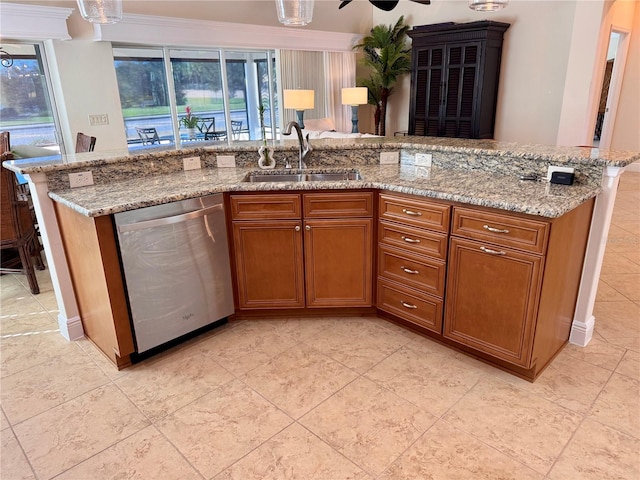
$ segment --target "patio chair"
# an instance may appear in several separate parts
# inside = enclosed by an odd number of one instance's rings
[[[240,138],[240,133],[241,135],[243,121],[236,121],[232,120],[231,123],[233,138],[235,140],[239,140]]]
[[[140,138],[142,145],[149,145],[160,144],[160,139],[158,135],[157,131],[155,127],[135,127],[137,133]]]

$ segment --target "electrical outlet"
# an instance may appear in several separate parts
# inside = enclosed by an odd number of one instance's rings
[[[380,155],[380,164],[398,164],[399,162],[399,152],[381,152]]]
[[[199,156],[195,156],[197,157],[191,157],[183,158],[183,168],[185,171],[190,170],[200,169],[201,167],[201,161]]]
[[[220,168],[236,168],[235,157],[234,155],[217,155],[216,160],[217,158],[217,166]]]
[[[104,125],[108,125],[109,123],[108,115],[106,114],[90,114],[89,117],[89,122],[91,126]]]
[[[94,183],[91,171],[87,171],[83,172],[73,173],[68,174],[70,186],[72,188],[93,185]]]
[[[546,180],[550,180],[553,172],[557,172],[574,173],[575,168],[567,167],[549,166]]]
[[[430,167],[432,164],[432,154],[428,153],[416,153],[415,156],[415,164],[416,166],[425,167]]]

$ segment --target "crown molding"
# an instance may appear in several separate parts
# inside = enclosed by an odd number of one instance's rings
[[[3,41],[12,40],[70,40],[71,38],[68,32],[66,21],[75,9],[71,8],[53,7],[0,2],[0,37]]]
[[[320,31],[303,28],[279,27],[187,19],[131,14],[125,14],[122,21],[115,24],[103,25],[94,25],[94,40],[122,43],[151,45],[211,47],[258,48],[288,49],[318,51],[352,51],[352,46],[361,39],[362,34]]]

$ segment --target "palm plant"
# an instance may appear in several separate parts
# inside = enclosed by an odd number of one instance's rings
[[[363,37],[362,41],[352,48],[362,50],[363,56],[362,62],[372,70],[368,79],[359,81],[363,86],[367,86],[369,90],[369,103],[376,106],[374,117],[375,123],[375,134],[384,136],[386,132],[386,111],[388,98],[393,92],[393,88],[400,76],[409,72],[411,68],[410,47],[405,43],[409,26],[404,23],[404,18],[402,15],[394,25],[378,25],[373,27],[368,36]]]

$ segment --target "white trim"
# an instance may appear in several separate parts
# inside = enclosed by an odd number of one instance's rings
[[[206,47],[222,47],[275,49],[279,48],[318,51],[352,51],[352,46],[361,40],[362,35],[354,33],[329,32],[288,27],[278,27],[164,17],[134,14],[125,14],[122,21],[115,24],[103,25],[94,25],[94,40],[121,43],[152,45],[172,45]]]
[[[70,341],[75,341],[84,338],[84,332],[80,316],[76,316],[68,318],[59,313],[58,318],[58,323],[60,332],[62,336],[66,339]]]
[[[52,39],[57,40],[70,40],[71,38],[68,32],[66,21],[75,9],[70,8],[52,7],[0,2],[0,36],[4,41],[11,40],[29,40],[40,41]]]
[[[592,338],[595,327],[595,318],[592,314],[586,321],[586,323],[580,322],[576,320],[573,322],[570,335],[569,342],[576,345],[584,347],[588,345]]]

